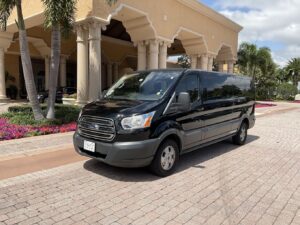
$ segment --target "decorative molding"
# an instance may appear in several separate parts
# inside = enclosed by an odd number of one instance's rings
[[[41,9],[42,11],[31,15],[26,17],[25,15],[24,20],[26,25],[26,29],[28,29],[35,26],[41,25],[43,24],[44,14],[43,9]],[[14,20],[7,24],[7,31],[12,32],[18,32],[18,28],[16,23],[15,20]]]
[[[42,56],[47,56],[51,55],[51,49],[44,40],[40,38],[28,37],[28,41],[33,44],[33,45],[38,51]]]
[[[221,43],[218,49],[218,53],[216,57],[216,60],[219,61],[232,60],[236,60],[237,58],[233,53],[233,47],[230,45],[223,43]],[[224,47],[226,48],[225,51],[222,51],[223,46]]]
[[[104,28],[105,30],[105,26],[109,24],[110,22],[110,20],[106,20],[99,17],[93,16],[89,16],[91,17],[82,18],[75,21],[75,26],[78,25],[86,25],[88,23],[98,23],[102,25],[102,29]]]
[[[135,45],[131,42],[118,39],[103,35],[102,36],[102,40],[108,42],[120,45],[132,47],[135,47]]]
[[[131,10],[140,14],[140,16],[129,20],[122,20],[122,22],[127,31],[130,35],[134,42],[139,41],[138,39],[134,40],[135,39],[133,34],[132,33],[137,31],[134,30],[141,29],[145,29],[146,26],[149,26],[149,31],[153,32],[153,36],[155,39],[158,35],[157,36],[157,32],[152,22],[149,17],[149,14],[141,10],[126,4],[122,3],[108,16],[109,17],[105,20],[110,22],[112,18],[116,16],[125,8]]]
[[[243,27],[236,23],[231,20],[223,15],[215,11],[207,6],[196,0],[177,0],[177,1],[186,6],[196,11],[201,14],[206,16],[212,20],[227,27],[228,28],[236,32],[240,32],[243,28]]]

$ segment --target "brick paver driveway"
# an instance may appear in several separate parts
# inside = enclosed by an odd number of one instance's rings
[[[145,169],[122,169],[109,167],[93,160],[84,161],[48,170],[25,175],[0,181],[0,224],[120,224],[198,224],[225,224],[259,224],[263,225],[274,224],[300,224],[300,109],[287,111],[258,118],[255,128],[251,130],[248,142],[245,146],[239,147],[233,145],[229,142],[220,143],[182,157],[180,166],[177,173],[167,178],[160,179],[150,174]]]

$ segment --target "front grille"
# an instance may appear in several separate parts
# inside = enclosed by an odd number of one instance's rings
[[[79,118],[78,123],[78,131],[81,136],[97,140],[106,141],[112,141],[115,137],[115,127],[114,122],[112,119],[99,117],[91,116],[86,116],[84,115]]]

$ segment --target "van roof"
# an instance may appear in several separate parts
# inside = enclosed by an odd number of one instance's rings
[[[240,74],[234,74],[221,72],[213,71],[207,71],[199,69],[195,69],[181,68],[168,68],[166,69],[159,69],[143,70],[137,71],[135,72],[157,71],[157,72],[159,71],[163,72],[161,71],[167,71],[165,72],[170,71],[170,72],[173,71],[184,72],[193,71],[204,72],[217,74],[221,74],[227,76],[234,76],[239,77],[245,79],[253,79],[249,76],[248,76]]]

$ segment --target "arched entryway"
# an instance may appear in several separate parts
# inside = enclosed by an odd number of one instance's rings
[[[216,58],[216,62],[218,69],[219,72],[224,72],[233,73],[234,71],[234,65],[236,61],[232,49],[232,47],[228,45],[222,44],[219,49],[218,54]]]

